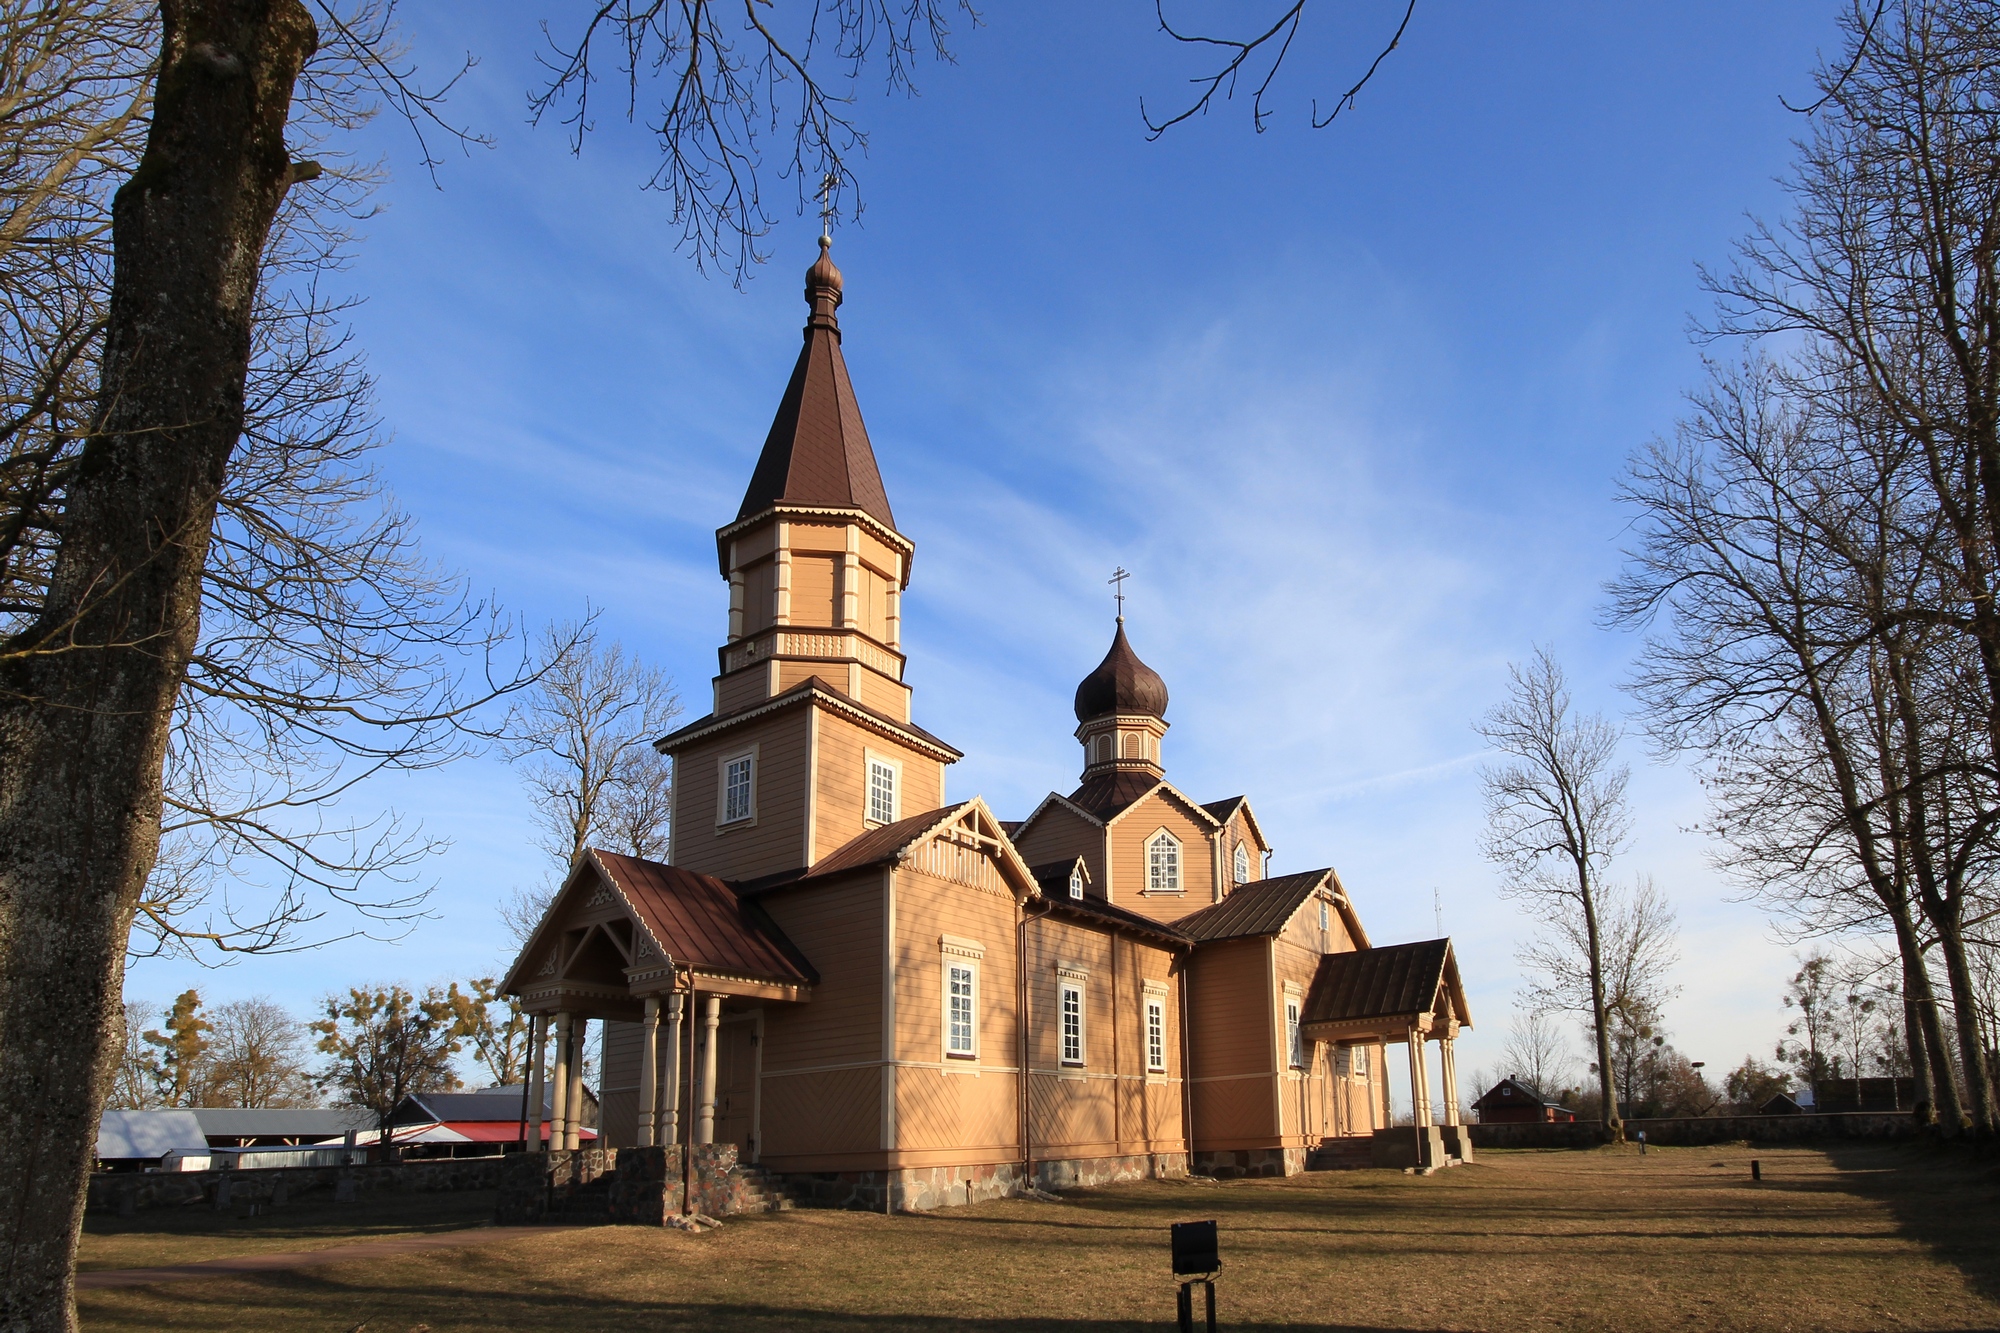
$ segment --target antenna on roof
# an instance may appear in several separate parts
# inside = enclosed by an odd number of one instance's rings
[[[1444,933],[1442,929],[1441,892],[1435,885],[1433,890],[1434,902],[1435,927],[1438,938],[1442,938]]]
[[[1123,620],[1123,604],[1125,597],[1122,588],[1123,582],[1132,576],[1120,566],[1115,570],[1114,574],[1107,582],[1116,588],[1115,596],[1118,608],[1117,617],[1121,625]]]

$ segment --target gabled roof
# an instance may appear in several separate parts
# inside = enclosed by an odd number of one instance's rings
[[[1464,1026],[1471,1023],[1449,938],[1329,954],[1322,956],[1301,1017],[1304,1023],[1334,1023],[1438,1013],[1444,1007]]]
[[[760,893],[790,884],[874,866],[900,864],[910,860],[925,843],[954,824],[969,825],[969,831],[994,851],[1003,876],[1013,884],[1013,891],[1022,896],[1033,894],[1037,887],[1032,873],[1001,829],[1000,824],[982,798],[977,798],[928,811],[863,833],[826,856],[803,873],[767,877],[755,882],[755,891]]]
[[[523,1111],[524,1093],[519,1084],[468,1092],[411,1094],[392,1112],[391,1123],[396,1126],[429,1123],[450,1123],[455,1129],[467,1122],[493,1122],[518,1124]],[[554,1088],[545,1083],[541,1118],[546,1119],[552,1114]],[[583,1093],[587,1104],[594,1105],[598,1102],[593,1090],[586,1086]]]
[[[1552,1107],[1566,1110],[1570,1109],[1558,1101],[1551,1099],[1519,1076],[1511,1076],[1502,1079],[1473,1103],[1473,1110],[1486,1108],[1490,1101],[1492,1108],[1525,1106]]]
[[[895,522],[841,352],[841,337],[834,311],[841,301],[842,278],[831,262],[824,237],[821,257],[808,272],[806,298],[813,311],[804,331],[804,343],[755,468],[737,517],[743,519],[778,505],[858,509],[894,530]]]
[[[220,1138],[275,1137],[326,1138],[341,1136],[351,1129],[375,1128],[375,1113],[355,1107],[327,1108],[196,1108],[191,1111],[206,1136]]]
[[[586,853],[630,904],[659,948],[682,967],[796,984],[817,982],[817,975],[789,939],[761,909],[742,899],[724,880],[648,860],[593,849]]]
[[[1255,817],[1246,796],[1239,795],[1220,801],[1203,803],[1202,807],[1218,824],[1226,825],[1231,817],[1240,810],[1253,835],[1261,846],[1268,848],[1270,845]]]
[[[95,1156],[104,1160],[158,1159],[172,1153],[198,1155],[208,1153],[208,1143],[197,1118],[189,1110],[145,1110],[141,1111],[107,1111],[102,1114],[95,1149]]]
[[[705,715],[652,743],[656,750],[667,753],[715,733],[781,709],[814,700],[865,725],[881,731],[949,763],[963,757],[963,753],[913,723],[898,720],[855,699],[816,674],[781,693],[735,713]]]
[[[895,861],[900,852],[952,818],[970,802],[961,802],[921,813],[865,832],[823,857],[808,870],[808,877],[818,877]]]
[[[1081,855],[1060,860],[1047,862],[1030,867],[1030,871],[1043,896],[1068,898],[1070,876],[1080,870],[1086,886],[1092,881],[1087,863]]]
[[[1094,897],[1071,899],[1065,890],[1059,894],[1045,894],[1043,900],[1049,912],[1152,937],[1176,948],[1190,947],[1194,942],[1178,928],[1179,923],[1166,923]]]
[[[1198,942],[1275,934],[1282,930],[1302,905],[1334,874],[1330,867],[1246,883],[1236,888],[1222,901],[1176,920],[1175,928]]]

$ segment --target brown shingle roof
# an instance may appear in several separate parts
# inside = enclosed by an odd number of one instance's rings
[[[804,332],[804,343],[737,516],[744,519],[780,503],[817,507],[860,509],[894,530],[894,519],[841,352],[840,333],[832,311],[840,302],[840,276],[824,253],[808,274],[807,301],[815,310]]]
[[[1463,1005],[1449,939],[1437,939],[1323,955],[1308,994],[1302,1018],[1304,1023],[1335,1022],[1434,1012],[1441,986],[1453,993],[1446,1001],[1462,1011]],[[1460,1012],[1461,1021],[1469,1022],[1469,1015]]]
[[[1185,947],[1193,943],[1178,927],[1178,923],[1169,924],[1091,896],[1080,899],[1069,898],[1066,889],[1058,895],[1046,895],[1043,900],[1050,910],[1085,920],[1148,935],[1176,947]]]
[[[1246,803],[1247,797],[1241,795],[1219,801],[1202,803],[1202,808],[1220,823],[1226,823],[1238,807]]]
[[[790,984],[818,980],[811,966],[764,911],[742,900],[724,880],[643,859],[592,849],[590,854],[640,916],[647,929],[678,965]]]
[[[1278,933],[1302,905],[1332,874],[1330,867],[1248,883],[1236,888],[1221,902],[1181,918],[1175,924],[1179,931],[1198,941],[1266,935]]]
[[[923,742],[956,757],[963,757],[961,752],[914,723],[901,721],[853,698],[820,676],[814,675],[778,695],[729,714],[707,714],[654,742],[654,747],[664,752],[680,745],[719,724],[726,724],[802,702],[815,691],[891,731]]]

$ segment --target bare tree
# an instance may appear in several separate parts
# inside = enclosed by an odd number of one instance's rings
[[[1650,628],[1631,688],[1643,705],[1648,731],[1663,750],[1702,757],[1725,868],[1803,935],[1891,930],[1901,959],[1910,1049],[1926,1063],[1944,1129],[1955,1133],[1960,1114],[1942,1019],[1925,962],[1924,926],[1947,923],[1987,876],[1991,770],[1980,754],[1966,755],[1965,736],[1984,737],[1976,709],[1968,710],[1966,641],[1905,610],[1922,605],[1934,583],[1938,526],[1911,469],[1915,450],[1851,393],[1819,392],[1810,380],[1772,361],[1754,358],[1740,367],[1715,366],[1671,443],[1656,443],[1632,460],[1624,495],[1637,511],[1637,541],[1611,594],[1613,622]]]
[[[629,655],[620,643],[602,643],[593,626],[552,627],[545,636],[554,653],[550,667],[527,694],[505,748],[520,770],[536,813],[540,845],[553,862],[554,874],[538,888],[517,889],[502,915],[523,944],[538,923],[563,876],[586,847],[602,841],[618,851],[649,858],[664,856],[671,801],[670,770],[652,746],[682,709],[670,678]]]
[[[1241,80],[1255,80],[1250,99],[1253,128],[1261,134],[1271,113],[1265,101],[1301,30],[1310,0],[1294,0],[1265,28],[1240,37],[1205,35],[1182,30],[1167,18],[1166,0],[1156,0],[1156,16],[1160,30],[1177,42],[1221,57],[1221,67],[1190,79],[1197,96],[1179,112],[1156,122],[1141,101],[1141,116],[1152,139],[1158,139],[1171,128],[1199,114],[1206,114],[1219,92],[1225,100],[1232,99]],[[1309,118],[1313,129],[1324,129],[1349,108],[1389,55],[1399,47],[1415,12],[1416,0],[1408,0],[1393,32],[1354,84],[1332,101],[1332,107],[1322,118],[1317,98],[1312,101]]]
[[[232,1001],[216,1007],[213,1014],[208,1085],[213,1104],[240,1107],[314,1106],[318,1100],[307,1068],[305,1027],[271,998],[259,996]]]
[[[1524,1081],[1545,1098],[1557,1098],[1572,1085],[1577,1065],[1559,1024],[1550,1010],[1535,1004],[1517,1002],[1514,1020],[1500,1056],[1508,1075]]]
[[[105,1102],[106,1110],[132,1110],[151,1109],[158,1105],[157,1082],[157,1063],[144,1038],[145,1025],[150,1021],[154,1009],[147,1002],[126,1000],[123,1004],[120,1053],[112,1085]]]
[[[665,193],[683,246],[704,270],[715,264],[729,268],[739,284],[764,256],[757,244],[772,224],[763,193],[764,134],[779,136],[778,177],[792,181],[801,211],[817,195],[833,212],[842,193],[851,193],[850,213],[858,217],[861,206],[850,157],[866,149],[866,136],[848,110],[867,64],[878,61],[887,91],[915,95],[914,68],[923,58],[952,61],[948,41],[953,14],[978,22],[969,0],[828,0],[787,14],[773,7],[721,5],[712,0],[635,0],[589,7],[580,32],[560,39],[545,25],[547,82],[531,98],[532,117],[560,119],[578,153],[592,124],[593,89],[607,64],[615,70],[624,117],[633,121],[652,84],[663,87],[650,124],[661,155],[648,187]]]
[[[455,982],[447,993],[459,1020],[459,1030],[472,1043],[476,1057],[498,1086],[524,1082],[528,1057],[528,1016],[515,997],[499,994],[494,977],[471,979],[468,991],[461,991]],[[497,1005],[500,1011],[497,1020],[494,1011]]]
[[[1738,265],[1710,279],[1721,301],[1715,332],[1784,338],[1801,347],[1800,390],[1826,402],[1847,397],[1912,454],[1907,474],[1917,505],[1943,537],[1923,546],[1928,579],[1923,595],[1875,607],[1869,630],[1880,638],[1914,625],[1965,640],[1977,750],[1955,733],[1948,739],[1982,780],[2000,768],[2000,393],[2000,58],[2000,10],[1982,0],[1908,0],[1879,15],[1857,1],[1846,17],[1848,48],[1819,74],[1822,96],[1789,185],[1795,208],[1782,231],[1760,226],[1742,245]],[[1953,994],[1962,1067],[1977,1135],[2000,1132],[1963,925],[1971,882],[1948,857],[1918,871],[1916,886]],[[1986,840],[1981,812],[1961,821],[1956,846],[1976,853]],[[1922,735],[1900,720],[1897,743],[1914,758],[1922,751]],[[1929,700],[1892,680],[1897,709],[1921,709]],[[1918,763],[1906,775],[1912,783],[1934,776]],[[1943,793],[1928,798],[1932,814],[1945,810]]]
[[[1594,1039],[1603,1124],[1614,1135],[1623,1134],[1612,1085],[1603,923],[1600,914],[1604,870],[1621,846],[1630,826],[1625,794],[1630,771],[1616,759],[1620,732],[1599,714],[1576,714],[1561,667],[1546,650],[1538,648],[1528,665],[1511,667],[1509,697],[1475,724],[1475,730],[1511,762],[1481,769],[1487,827],[1482,850],[1505,872],[1504,892],[1568,922],[1580,951],[1576,966],[1585,983],[1588,1017]]]

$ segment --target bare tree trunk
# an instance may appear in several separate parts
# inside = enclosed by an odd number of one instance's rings
[[[9,1259],[0,1298],[0,1330],[70,1330],[75,1324],[71,1275],[99,1111],[114,1066],[127,932],[158,847],[163,762],[173,703],[198,631],[200,583],[223,472],[242,427],[253,301],[265,239],[291,174],[284,134],[294,83],[318,36],[299,0],[161,0],[162,60],[153,122],[142,162],[113,204],[115,276],[99,403],[99,432],[87,444],[69,496],[52,588],[39,620],[11,643],[0,665],[0,1142],[0,1209]]]
[[[1993,1090],[1981,1030],[1977,991],[1966,956],[1963,937],[1954,922],[1954,929],[1940,929],[1940,947],[1953,997],[1960,1058],[1973,1122],[1972,1131],[1977,1138],[1990,1139],[1994,1132]]]
[[[1905,1021],[1920,1119],[1933,1121],[1945,1136],[1956,1136],[1962,1129],[1962,1110],[1940,1015],[1928,969],[1906,904],[1891,912],[1903,965]]]
[[[1588,939],[1589,969],[1601,1108],[1601,1121],[1609,1137],[1615,1141],[1623,1139],[1623,1125],[1615,1093],[1602,961],[1602,948],[1594,888],[1586,868],[1579,867],[1580,894]]]

